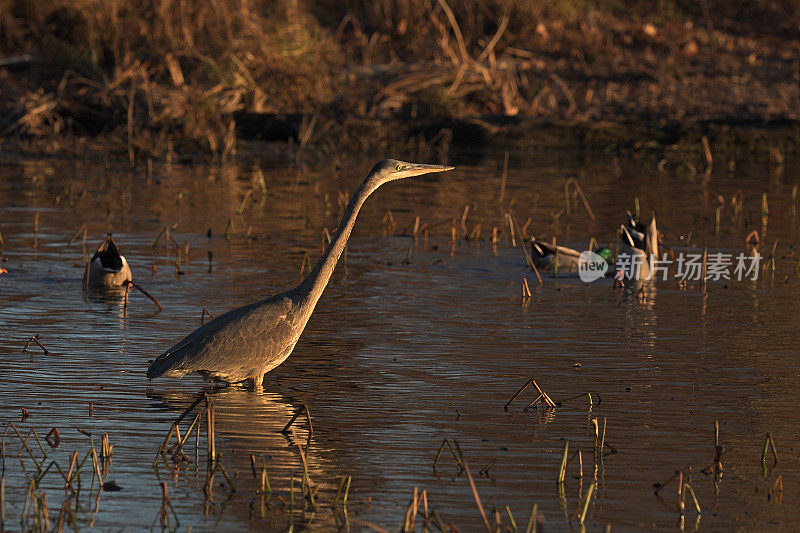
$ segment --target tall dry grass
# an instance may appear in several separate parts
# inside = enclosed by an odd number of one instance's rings
[[[68,127],[79,133],[109,135],[125,144],[131,157],[162,155],[173,148],[206,151],[226,157],[236,151],[236,117],[243,113],[306,113],[299,141],[358,147],[397,141],[389,130],[380,131],[382,121],[435,117],[528,116],[577,121],[617,120],[626,117],[673,119],[685,115],[718,115],[735,111],[760,91],[781,103],[761,112],[780,115],[782,106],[795,100],[797,90],[779,82],[785,60],[770,57],[764,35],[784,34],[796,46],[800,25],[800,6],[789,0],[766,0],[755,5],[714,0],[648,0],[644,2],[585,0],[347,0],[204,0],[10,0],[0,4],[0,54],[31,53],[35,68],[22,76],[24,83],[1,87],[9,119],[0,121],[0,130],[34,136],[54,135]],[[736,75],[744,52],[750,53],[752,88],[720,98],[701,94],[719,87],[705,82],[709,69],[726,69]]]

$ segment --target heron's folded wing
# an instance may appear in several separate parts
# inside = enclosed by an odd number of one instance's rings
[[[179,369],[193,357],[199,355],[204,347],[218,332],[226,327],[233,321],[249,311],[258,304],[253,304],[237,308],[222,315],[207,323],[194,331],[160,355],[149,365],[146,376],[150,379],[156,378],[171,370]]]

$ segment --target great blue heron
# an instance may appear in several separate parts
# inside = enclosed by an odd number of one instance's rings
[[[121,287],[132,280],[132,274],[125,257],[121,255],[111,235],[109,233],[96,251],[87,265],[84,275],[84,286],[97,289]]]
[[[239,383],[252,380],[254,387],[261,387],[264,374],[283,363],[293,350],[329,280],[354,226],[359,211],[370,194],[383,184],[394,180],[436,172],[451,170],[452,166],[417,164],[388,159],[375,165],[367,177],[350,198],[336,233],[317,264],[307,277],[295,288],[267,299],[229,311],[198,328],[153,361],[147,371],[147,377],[152,379],[160,376],[181,377],[188,373],[198,373],[209,378],[230,383]]]

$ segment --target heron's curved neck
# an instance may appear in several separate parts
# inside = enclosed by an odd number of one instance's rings
[[[380,184],[375,185],[369,184],[369,178],[367,178],[352,195],[345,210],[340,223],[329,245],[323,253],[319,261],[302,283],[295,290],[297,297],[296,301],[304,321],[308,320],[331,277],[337,263],[344,250],[360,209],[370,194],[376,190]]]

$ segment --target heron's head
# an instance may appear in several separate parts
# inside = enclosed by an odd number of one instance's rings
[[[442,172],[456,168],[451,166],[403,162],[393,159],[386,159],[376,164],[370,173],[368,180],[376,187],[390,181],[436,172]]]

